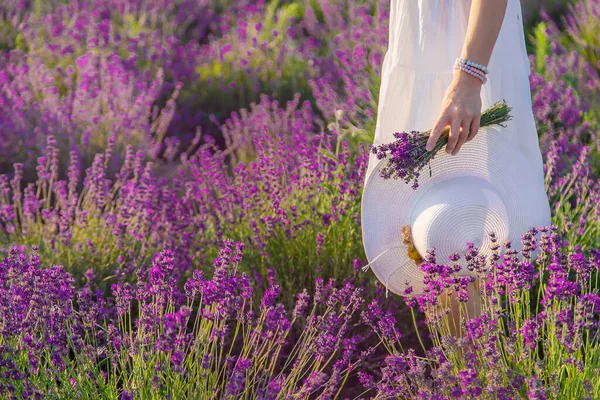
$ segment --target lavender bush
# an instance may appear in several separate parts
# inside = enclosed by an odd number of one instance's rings
[[[112,297],[107,299],[92,287],[96,277],[92,268],[85,273],[87,283],[76,290],[72,276],[61,267],[42,268],[42,262],[34,247],[28,256],[24,248],[11,247],[0,263],[2,322],[0,326],[2,335],[0,393],[5,398],[54,396],[58,397],[183,398],[248,398],[307,397],[318,392],[321,398],[336,398],[356,371],[376,351],[376,346],[368,345],[369,333],[356,333],[358,312],[363,305],[362,290],[349,282],[341,285],[318,278],[314,295],[305,290],[298,294],[292,313],[288,312],[277,299],[282,290],[273,277],[268,280],[269,287],[258,303],[253,303],[254,285],[251,275],[240,273],[244,244],[226,240],[213,262],[214,270],[212,278],[205,277],[202,271],[196,269],[180,291],[169,272],[177,267],[171,251],[156,254],[147,273],[138,274],[138,282],[112,285]]]
[[[199,126],[207,136],[221,137],[218,128],[231,113],[260,100],[260,93],[267,93],[283,102],[293,99],[298,92],[319,110],[318,124],[325,126],[335,122],[333,115],[340,114],[338,131],[362,138],[369,137],[375,108],[381,60],[387,40],[388,3],[371,1],[352,5],[350,14],[342,2],[322,3],[309,1],[271,2],[153,1],[103,0],[99,2],[44,2],[10,1],[0,7],[1,25],[8,34],[3,45],[11,55],[0,68],[9,72],[2,78],[8,90],[1,99],[19,112],[0,117],[1,128],[11,140],[5,143],[5,166],[17,160],[32,168],[37,154],[31,154],[32,146],[42,147],[48,135],[54,135],[66,155],[71,150],[85,152],[84,163],[87,168],[108,136],[115,136],[118,143],[129,143],[156,159],[187,150],[192,145]],[[126,146],[115,146],[115,157],[123,156]],[[15,159],[10,159],[7,149],[19,146]],[[43,96],[54,100],[44,105],[37,101]],[[137,105],[125,111],[127,102]],[[26,145],[18,140],[23,137],[27,139]],[[124,113],[125,119],[113,118]]]
[[[389,329],[395,323],[373,306],[367,316],[380,316],[380,324],[368,323],[384,340],[390,350],[380,381],[366,374],[360,374],[361,381],[384,398],[453,398],[466,396],[478,398],[503,399],[525,398],[532,399],[559,399],[563,398],[592,399],[598,397],[598,315],[600,307],[597,285],[600,252],[592,251],[588,257],[578,248],[571,252],[561,251],[562,243],[554,227],[540,227],[541,236],[535,228],[523,234],[520,252],[514,249],[509,241],[501,245],[492,234],[493,267],[486,270],[486,259],[471,242],[465,255],[468,267],[476,276],[455,277],[452,262],[442,266],[436,260],[434,251],[430,252],[420,267],[426,274],[427,289],[423,295],[409,300],[408,305],[428,312],[427,324],[433,343],[425,358],[417,357],[412,349],[403,350],[397,335]],[[462,336],[457,338],[451,332],[452,321],[447,314],[448,305],[440,302],[439,295],[445,292],[453,296],[460,304]],[[467,284],[479,281],[483,299],[476,313],[469,313],[465,302],[469,299]],[[449,261],[457,262],[462,255],[455,254]],[[532,259],[532,251],[539,249],[538,257]],[[502,256],[497,252],[502,248]]]
[[[309,81],[317,106],[328,122],[338,121],[337,129],[341,130],[349,136],[372,142],[372,134],[375,126],[374,119],[379,91],[381,66],[388,42],[389,1],[360,1],[347,3],[336,1],[306,1],[307,5],[304,20],[305,28],[311,35],[307,41],[305,51],[314,53],[316,49],[324,48],[330,53],[330,57],[320,57],[315,59],[319,74]]]
[[[584,1],[573,7],[562,19],[564,25],[571,26],[566,32],[561,31],[559,25],[545,12],[541,13],[543,20],[532,32],[533,53],[530,57],[532,69],[530,78],[533,109],[540,135],[540,143],[545,157],[546,187],[555,210],[553,220],[565,237],[569,246],[598,247],[600,223],[597,199],[600,173],[600,143],[596,133],[599,128],[597,107],[600,102],[600,87],[599,68],[576,43],[582,43],[578,31],[593,30],[594,22],[582,10],[587,9],[592,12],[595,3]]]
[[[23,164],[15,164],[13,175],[0,175],[1,233],[0,240],[4,243],[36,244],[47,259],[63,265],[78,277],[84,276],[81,268],[90,263],[103,278],[121,280],[148,266],[153,252],[169,249],[175,253],[177,268],[172,273],[175,278],[182,278],[193,269],[205,265],[225,236],[250,244],[247,255],[255,267],[254,274],[266,275],[268,267],[276,268],[283,278],[282,287],[290,305],[293,291],[305,287],[318,276],[341,278],[353,275],[359,269],[354,260],[362,257],[359,223],[360,189],[368,155],[366,149],[353,155],[345,142],[336,154],[337,143],[324,133],[311,132],[313,115],[308,104],[299,105],[298,98],[282,109],[265,97],[252,111],[233,115],[222,130],[230,145],[223,151],[208,139],[191,155],[184,153],[180,163],[172,166],[168,172],[156,168],[130,145],[114,179],[108,176],[116,140],[109,137],[105,153],[97,153],[91,166],[82,172],[78,152],[71,152],[67,174],[61,172],[59,149],[53,137],[49,137],[44,156],[38,159],[37,181],[23,182]],[[240,162],[230,169],[226,161],[243,159],[251,156],[253,161]],[[240,123],[249,130],[238,129]]]
[[[427,322],[433,346],[425,350],[425,357],[403,347],[403,337],[393,313],[384,304],[381,291],[370,302],[365,301],[362,290],[351,282],[340,285],[317,278],[313,295],[306,290],[299,293],[292,312],[276,301],[281,292],[274,273],[267,279],[268,287],[258,303],[254,303],[254,279],[242,271],[244,244],[226,239],[213,263],[214,269],[211,279],[197,269],[180,290],[169,272],[176,268],[173,252],[167,250],[156,255],[146,273],[138,273],[136,283],[113,284],[109,299],[93,288],[96,277],[92,268],[85,273],[87,283],[76,290],[72,276],[61,267],[41,268],[41,260],[35,248],[27,255],[24,248],[11,247],[0,264],[2,339],[0,392],[5,398],[54,396],[61,397],[190,397],[293,398],[333,398],[352,391],[351,380],[359,380],[364,389],[359,395],[380,398],[446,398],[466,396],[484,398],[595,398],[598,394],[597,337],[600,298],[590,285],[597,277],[600,255],[596,250],[587,258],[579,249],[565,254],[555,228],[544,228],[538,241],[536,229],[524,234],[521,253],[505,243],[503,256],[493,255],[494,267],[486,272],[485,261],[471,243],[465,256],[469,267],[482,281],[484,299],[481,317],[463,319],[464,337],[451,337],[447,317],[437,295],[444,291],[454,292],[461,302],[468,282],[478,278],[454,277],[452,264],[437,264],[433,250],[420,267],[426,272],[428,287],[424,295],[409,300],[408,304],[428,312]],[[387,355],[380,370],[369,363],[383,353]],[[530,254],[538,245],[542,252],[534,261]],[[495,251],[501,247],[493,240]]]
[[[203,1],[102,0],[97,2],[8,0],[0,4],[0,245],[0,398],[308,398],[377,398],[598,399],[598,267],[600,262],[598,88],[596,1],[581,0],[560,20],[552,9],[539,13],[540,22],[527,28],[532,65],[532,104],[542,146],[553,225],[524,232],[522,244],[495,243],[489,271],[475,246],[449,260],[436,260],[432,249],[422,264],[429,290],[419,298],[388,297],[380,282],[359,272],[365,261],[360,234],[360,197],[374,124],[382,57],[386,50],[389,2],[377,0]],[[483,293],[480,315],[463,314],[461,338],[453,336],[442,293],[464,306],[469,280],[452,274],[458,257],[465,257]]]
[[[41,156],[40,149],[44,148],[47,137],[53,136],[62,153],[75,151],[82,162],[89,165],[95,153],[104,148],[108,138],[115,138],[116,150],[123,151],[128,144],[155,154],[173,115],[174,102],[180,87],[175,89],[168,105],[160,110],[152,107],[163,86],[164,74],[161,69],[154,77],[133,72],[122,59],[114,55],[98,55],[92,50],[74,60],[76,65],[50,70],[39,57],[15,50],[3,56],[0,62],[0,78],[3,87],[0,96],[0,101],[3,105],[0,115],[0,128],[3,138],[0,148],[0,168],[6,170],[9,164],[18,161],[29,167]]]
[[[561,146],[569,146],[567,155],[572,159],[576,159],[581,146],[590,146],[593,154],[597,154],[600,150],[598,139],[594,133],[598,128],[598,105],[600,101],[600,65],[577,44],[583,39],[576,39],[585,29],[594,30],[593,21],[589,21],[589,14],[580,12],[584,8],[594,8],[594,2],[583,2],[571,11],[561,19],[571,27],[565,32],[561,31],[558,24],[543,12],[544,21],[537,26],[530,37],[533,43],[533,53],[530,57],[532,67],[531,84],[534,113],[542,134],[542,147],[548,152],[552,139],[558,139]]]

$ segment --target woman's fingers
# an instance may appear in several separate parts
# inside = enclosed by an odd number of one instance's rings
[[[478,132],[480,127],[480,122],[481,116],[479,115],[472,120],[469,134],[467,138],[467,142],[473,139]]]
[[[464,143],[465,143],[470,132],[471,123],[472,119],[466,119],[462,121],[461,126],[461,130],[460,135],[454,149],[451,154],[456,155],[461,148]]]
[[[440,136],[448,121],[446,116],[442,114],[438,119],[431,131],[429,138],[426,145],[426,150],[431,151],[435,146]]]
[[[454,148],[458,141],[460,134],[460,128],[461,120],[457,119],[453,119],[450,124],[450,132],[447,145],[446,146],[446,151],[449,155],[454,149]]]
[[[456,155],[463,145],[475,136],[479,129],[480,119],[480,115],[473,118],[468,117],[463,119],[449,115],[443,112],[436,122],[431,132],[426,145],[426,150],[430,151],[434,148],[445,127],[450,125],[450,130],[446,147],[446,152],[452,155]]]

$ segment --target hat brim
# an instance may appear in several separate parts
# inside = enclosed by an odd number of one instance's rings
[[[489,182],[497,188],[506,208],[508,219],[508,238],[513,242],[513,248],[520,249],[521,235],[531,227],[550,225],[551,221],[550,207],[544,185],[543,177],[534,171],[525,157],[517,148],[510,145],[499,129],[492,127],[482,128],[471,142],[464,144],[456,156],[448,155],[443,147],[431,162],[431,177],[427,167],[423,169],[419,178],[419,187],[416,191],[408,184],[401,180],[380,178],[379,171],[387,164],[387,159],[381,159],[366,180],[361,201],[361,220],[363,243],[367,258],[375,276],[392,292],[403,296],[407,280],[413,288],[412,295],[422,294],[424,288],[422,282],[424,274],[409,257],[401,238],[401,230],[404,225],[410,224],[412,211],[417,201],[427,192],[427,188],[449,178],[470,176],[477,177]],[[437,260],[439,264],[445,260]]]

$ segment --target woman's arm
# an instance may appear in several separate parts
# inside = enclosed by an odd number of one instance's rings
[[[450,131],[446,152],[455,155],[466,141],[472,140],[480,127],[481,105],[481,99],[480,95],[482,83],[479,79],[458,69],[455,69],[453,79],[444,96],[441,112],[432,130],[426,147],[428,151],[432,149],[444,129],[449,125]],[[487,66],[503,22],[507,6],[507,0],[472,0],[469,16],[467,32],[460,57]]]

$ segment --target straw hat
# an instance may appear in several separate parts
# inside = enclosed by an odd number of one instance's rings
[[[534,170],[518,148],[512,147],[501,131],[492,127],[485,127],[472,141],[464,145],[456,156],[447,155],[443,148],[431,162],[431,178],[427,167],[423,169],[419,178],[419,188],[414,190],[402,180],[382,179],[378,173],[388,160],[381,159],[365,182],[361,207],[361,218],[363,242],[370,268],[389,291],[402,295],[408,281],[413,287],[412,295],[421,294],[423,289],[422,280],[424,275],[408,254],[408,250],[402,239],[402,228],[406,225],[410,226],[412,233],[412,243],[422,258],[428,249],[435,248],[437,263],[449,265],[448,256],[456,252],[462,256],[458,263],[464,267],[457,275],[470,274],[463,257],[467,242],[473,242],[486,257],[491,254],[489,232],[494,231],[500,245],[507,239],[512,240],[514,249],[521,249],[521,235],[531,227],[547,226],[551,224],[550,208],[542,176]]]

